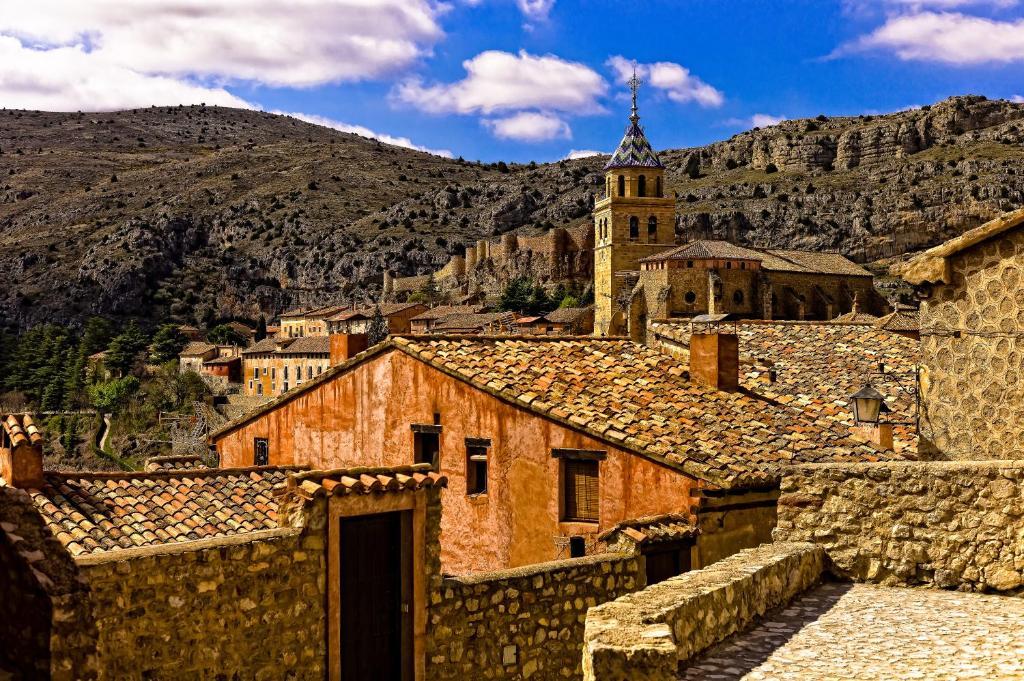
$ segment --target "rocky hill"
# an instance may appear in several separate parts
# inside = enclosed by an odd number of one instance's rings
[[[402,276],[432,271],[471,242],[513,230],[532,235],[584,221],[601,186],[602,157],[540,165],[478,164],[432,156],[275,115],[250,111],[200,106],[147,109],[98,114],[0,110],[0,326],[23,327],[44,321],[76,322],[91,314],[206,323],[216,318],[269,316],[290,305],[339,301],[378,292],[384,268]],[[960,96],[923,109],[881,116],[790,121],[700,148],[664,151],[670,189],[678,192],[678,237],[722,236],[753,244],[837,249],[863,260],[887,257],[930,245],[1023,203],[1024,105]]]

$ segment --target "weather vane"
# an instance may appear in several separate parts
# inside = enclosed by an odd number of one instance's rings
[[[628,83],[632,93],[632,105],[631,122],[636,123],[639,118],[638,114],[637,99],[638,90],[644,82],[637,76],[635,63],[632,76]]]

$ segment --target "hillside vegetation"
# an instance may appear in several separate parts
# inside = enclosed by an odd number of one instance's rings
[[[465,244],[513,230],[536,233],[586,220],[601,183],[602,157],[538,165],[481,164],[437,157],[271,114],[223,107],[159,107],[114,113],[53,113],[0,110],[0,266],[5,275],[0,291],[0,326],[21,330],[43,322],[78,323],[93,315],[210,325],[220,319],[270,317],[288,306],[376,296],[384,268],[400,275],[425,273],[442,265]],[[838,249],[860,259],[894,256],[935,243],[1023,203],[1024,105],[960,96],[923,109],[887,115],[789,121],[700,148],[664,151],[669,190],[678,192],[678,237],[716,236],[758,245]],[[620,131],[609,130],[609,148]],[[656,144],[662,131],[649,130]]]

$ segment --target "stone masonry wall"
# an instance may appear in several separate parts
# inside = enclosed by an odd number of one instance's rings
[[[95,631],[89,607],[87,587],[69,554],[44,524],[29,495],[22,490],[0,485],[0,678],[5,678],[3,671],[14,673],[15,678],[72,681],[97,678],[94,644]]]
[[[102,679],[194,678],[295,679],[322,679],[325,671],[325,604],[326,571],[322,535],[300,535],[298,530],[288,528],[177,545],[125,550],[81,558],[78,565],[91,590],[91,605],[98,630],[97,655]]]
[[[952,285],[936,285],[921,307],[922,397],[922,432],[947,459],[1024,459],[1024,336],[1024,230],[1018,228],[1000,237],[980,244],[952,258]]]
[[[812,465],[788,468],[782,484],[775,541],[809,541],[824,547],[834,571],[843,578],[892,585],[927,585],[973,591],[994,591],[1020,594],[1024,587],[1024,461],[1000,462],[907,462],[878,464]]]
[[[729,636],[745,629],[770,610],[784,605],[819,581],[824,569],[825,555],[821,548],[807,543],[773,543],[742,551],[701,570],[688,572],[592,609],[587,613],[583,665],[585,681],[676,681],[680,664]]]
[[[428,629],[432,639],[427,654],[430,679],[533,679],[538,681],[579,678],[585,616],[589,608],[644,587],[642,557],[624,554],[600,554],[583,558],[545,563],[504,571],[445,578],[438,591],[432,594]]]

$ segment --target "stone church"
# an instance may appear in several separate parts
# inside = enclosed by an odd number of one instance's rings
[[[605,195],[594,206],[594,263],[595,331],[596,335],[628,335],[639,340],[644,336],[647,319],[686,318],[702,314],[732,314],[736,318],[830,320],[856,307],[865,312],[879,314],[888,311],[884,299],[874,290],[872,274],[840,254],[745,247],[723,241],[696,241],[681,245],[675,242],[675,197],[666,195],[665,169],[639,123],[636,97],[640,82],[633,77],[633,108],[626,132],[605,169]]]

